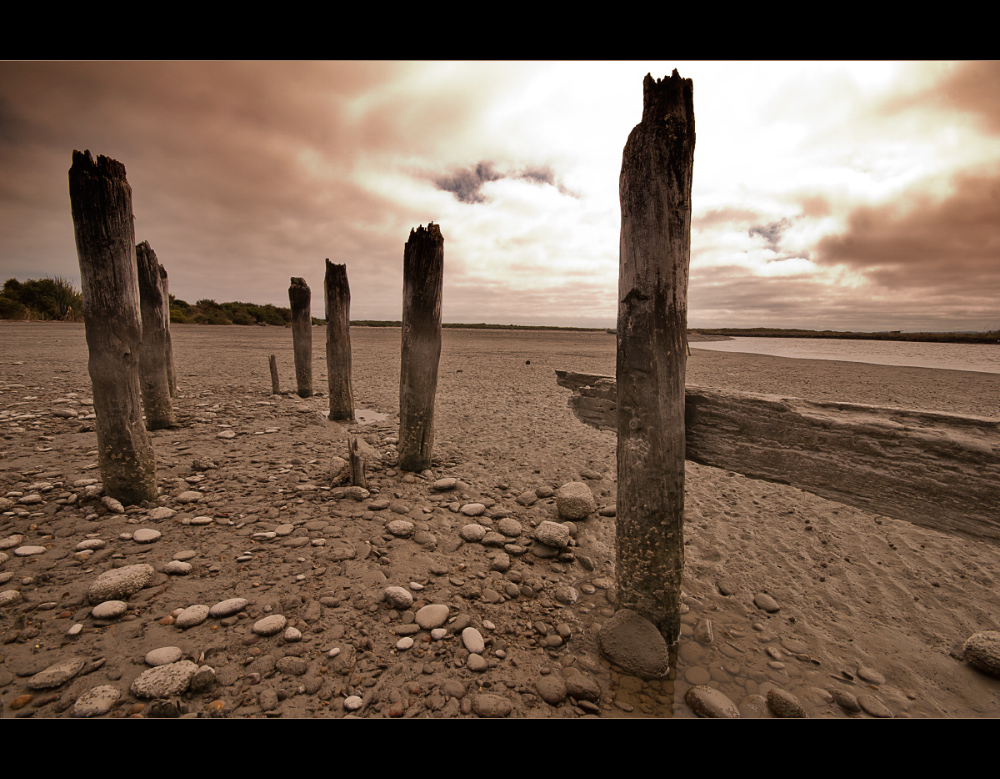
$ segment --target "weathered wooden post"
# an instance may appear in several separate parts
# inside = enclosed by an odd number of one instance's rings
[[[350,333],[350,291],[345,265],[335,265],[327,258],[325,276],[325,309],[327,324],[326,354],[329,397],[329,420],[354,421],[354,404],[351,378],[352,364]]]
[[[692,82],[674,71],[671,77],[655,81],[648,74],[643,81],[643,116],[625,144],[620,181],[621,216],[617,364],[618,441],[617,446],[617,607],[639,613],[655,624],[668,644],[676,642],[680,629],[680,597],[684,558],[683,547],[687,290],[690,253],[691,197],[695,132]]]
[[[406,471],[420,471],[430,468],[434,439],[434,405],[441,344],[443,270],[443,237],[438,225],[430,223],[412,230],[404,250],[401,371],[400,380],[400,427],[398,447],[399,468]]]
[[[269,357],[269,364],[272,386],[272,394],[281,394],[278,373],[276,362],[276,356],[272,353]]]
[[[175,398],[177,394],[177,385],[170,327],[170,301],[168,275],[164,267],[159,264],[159,271],[163,300],[165,301],[164,312],[165,344],[165,356],[170,396]]]
[[[289,292],[293,341],[294,363],[298,395],[303,398],[310,397],[312,393],[312,326],[310,304],[312,294],[304,278],[292,276]]]
[[[139,353],[139,370],[141,394],[146,417],[147,429],[154,430],[177,426],[171,402],[167,361],[166,333],[164,311],[165,307],[169,310],[168,302],[163,298],[159,262],[149,243],[145,241],[136,246],[136,255],[142,325],[142,338]]]
[[[74,151],[69,176],[70,201],[81,275],[86,338],[88,346],[98,447],[98,463],[106,495],[128,504],[154,500],[157,494],[154,452],[142,418],[138,365],[142,335],[131,195],[124,164],[100,155],[95,162],[89,151]]]

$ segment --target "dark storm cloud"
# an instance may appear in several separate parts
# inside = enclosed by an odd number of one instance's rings
[[[495,172],[491,162],[481,162],[473,167],[459,171],[452,175],[436,179],[434,183],[439,189],[453,193],[460,202],[472,204],[486,202],[480,191],[484,183],[501,179],[503,176]]]
[[[819,240],[813,260],[828,265],[842,264],[891,289],[930,288],[942,293],[963,290],[972,298],[985,294],[1000,297],[1000,170],[990,174],[966,173],[953,176],[951,195],[936,201],[917,189],[888,205],[858,207],[850,214],[846,232]]]
[[[756,225],[751,227],[748,231],[749,238],[755,235],[760,235],[764,239],[768,249],[777,252],[781,236],[791,224],[787,218],[764,225]]]

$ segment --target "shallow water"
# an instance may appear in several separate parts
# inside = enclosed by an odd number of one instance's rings
[[[793,358],[849,361],[875,364],[996,373],[1000,373],[1000,344],[958,344],[840,339],[800,338],[737,337],[727,341],[699,342],[691,344],[693,349],[760,354]]]

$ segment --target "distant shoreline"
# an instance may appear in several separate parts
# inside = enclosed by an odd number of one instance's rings
[[[752,328],[748,329],[723,328],[699,328],[690,332],[693,333],[715,336],[744,337],[801,338],[927,342],[973,344],[1000,344],[1000,330],[974,333],[946,333],[934,332],[906,333],[899,331],[875,332],[859,332],[826,330],[822,331],[794,329]]]

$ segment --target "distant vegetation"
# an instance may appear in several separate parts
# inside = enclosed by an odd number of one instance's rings
[[[289,308],[275,306],[270,304],[260,305],[251,303],[237,302],[218,303],[210,299],[201,299],[193,305],[170,295],[170,319],[172,323],[216,324],[221,325],[265,325],[284,326],[291,323],[291,312]],[[314,323],[321,321],[313,318]]]
[[[957,332],[945,333],[934,332],[926,333],[904,333],[900,331],[870,332],[853,332],[826,330],[821,331],[797,329],[753,328],[719,328],[711,329],[700,328],[691,331],[708,335],[718,335],[752,337],[823,338],[925,342],[958,343],[997,343],[1000,339],[1000,329],[971,333],[961,333]]]
[[[15,320],[37,320],[82,321],[82,295],[71,283],[58,276],[41,279],[30,279],[22,283],[15,279],[8,279],[0,292],[0,319]]]

